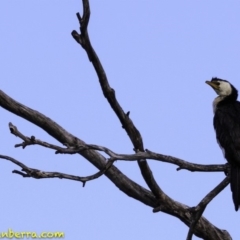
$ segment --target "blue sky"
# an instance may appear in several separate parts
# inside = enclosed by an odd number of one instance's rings
[[[142,135],[145,148],[164,154],[178,157],[192,162],[206,164],[218,164],[226,163],[216,142],[212,122],[212,103],[215,93],[204,82],[214,76],[229,80],[236,88],[240,89],[239,79],[240,45],[240,18],[238,1],[133,1],[102,1],[92,0],[89,33],[93,45],[105,69],[111,86],[115,89],[117,98],[125,111],[131,111],[130,116]],[[79,25],[75,13],[82,10],[81,1],[12,1],[2,0],[0,4],[0,39],[1,89],[16,100],[46,115],[61,125],[68,131],[88,143],[105,146],[119,153],[133,153],[133,147],[121,125],[102,94],[96,74],[84,51],[71,37],[71,30],[78,30]],[[25,179],[10,172],[19,167],[1,159],[0,163],[1,201],[1,232],[11,228],[17,231],[64,231],[67,239],[107,240],[114,239],[161,239],[169,240],[186,238],[188,228],[177,219],[162,213],[153,214],[152,209],[120,192],[105,176],[87,183],[84,189],[80,183],[67,180],[49,179],[45,180]],[[58,171],[81,176],[85,176],[95,173],[97,169],[80,156],[55,155],[53,151],[37,146],[28,147],[24,150],[13,146],[22,141],[10,134],[7,123],[12,122],[23,133],[51,143],[58,143],[41,129],[1,108],[0,132],[1,136],[0,153],[14,157],[30,167],[37,168],[47,171]],[[193,173],[185,171],[176,172],[176,166],[150,160],[149,162],[155,177],[162,188],[171,198],[193,207],[224,178],[224,173]],[[239,212],[235,213],[229,186],[210,203],[203,215],[218,227],[229,231],[234,240],[240,235],[239,220]],[[146,187],[136,162],[119,162],[115,164],[122,172],[138,183]]]

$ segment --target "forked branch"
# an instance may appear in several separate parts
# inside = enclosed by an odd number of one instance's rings
[[[94,144],[85,144],[73,146],[69,146],[67,143],[63,144],[67,146],[64,148],[46,142],[35,138],[35,136],[28,137],[18,130],[18,128],[10,122],[9,125],[10,132],[14,135],[22,139],[23,142],[14,146],[17,147],[22,147],[23,149],[27,146],[32,145],[39,145],[48,148],[56,150],[55,154],[76,154],[88,149],[102,151],[106,153],[110,158],[111,161],[113,162],[117,160],[128,161],[135,161],[143,159],[157,160],[158,161],[169,163],[179,166],[177,170],[185,169],[194,172],[194,171],[203,172],[227,172],[229,169],[228,164],[222,165],[210,165],[196,164],[174,157],[157,153],[147,150],[144,152],[139,152],[135,154],[118,154],[106,147],[101,146]]]
[[[148,150],[145,151],[141,135],[130,118],[129,113],[124,111],[116,98],[114,89],[110,85],[101,63],[90,42],[87,29],[90,16],[89,0],[82,0],[83,4],[83,14],[82,18],[78,12],[77,16],[80,24],[80,34],[73,30],[72,35],[77,42],[83,47],[92,63],[97,74],[104,95],[117,116],[132,142],[136,153],[131,155],[123,154],[117,154],[109,149],[100,146],[87,144],[83,141],[75,136],[69,133],[54,121],[47,117],[43,114],[20,103],[11,98],[1,90],[0,93],[0,106],[16,115],[27,120],[42,129],[65,146],[64,148],[38,140],[34,136],[30,137],[24,136],[14,125],[9,124],[10,131],[15,135],[21,138],[23,142],[15,146],[25,148],[26,146],[36,144],[56,150],[56,153],[79,154],[90,162],[100,170],[97,173],[88,177],[81,177],[69,175],[63,173],[47,172],[31,168],[16,160],[7,156],[0,155],[0,157],[10,161],[22,168],[22,171],[14,170],[13,172],[24,177],[32,177],[37,179],[46,178],[53,178],[53,177],[69,179],[84,182],[100,177],[103,173],[122,191],[127,195],[153,208],[154,212],[161,211],[176,217],[190,227],[191,234],[193,233],[197,236],[203,239],[216,240],[229,240],[231,238],[227,231],[218,229],[207,220],[201,216],[206,206],[213,198],[219,192],[229,183],[227,178],[215,189],[204,198],[194,210],[183,204],[175,201],[165,194],[154,179],[152,172],[147,163],[146,159],[153,159],[178,165],[178,170],[183,169],[187,169],[191,171],[204,171],[203,165],[193,164],[176,158],[155,153]],[[130,161],[137,160],[143,177],[151,192],[130,179],[111,163],[118,159]],[[222,171],[226,170],[226,166],[210,165],[212,166],[204,166],[210,171]],[[111,157],[109,162],[99,151],[103,151]],[[198,212],[193,218],[193,212]]]
[[[65,173],[55,172],[48,172],[37,169],[31,168],[26,166],[26,165],[11,157],[3,155],[0,155],[0,158],[3,159],[10,161],[19,166],[22,168],[21,171],[17,170],[13,170],[12,173],[15,173],[20,175],[23,177],[31,177],[36,179],[51,178],[67,179],[77,181],[79,181],[83,183],[83,188],[88,180],[89,181],[90,181],[98,178],[104,174],[112,165],[113,162],[111,161],[107,162],[106,166],[103,169],[96,173],[92,175],[86,177],[82,177],[71,175]]]
[[[98,57],[91,44],[87,31],[88,23],[90,15],[90,9],[88,0],[83,0],[83,17],[81,18],[79,12],[77,15],[79,21],[80,27],[80,34],[78,34],[76,30],[72,31],[72,35],[75,40],[81,45],[86,52],[97,74],[101,88],[105,97],[108,101],[111,107],[117,116],[120,121],[122,126],[126,131],[132,142],[135,150],[144,152],[144,148],[142,138],[140,133],[132,121],[129,116],[129,112],[125,113],[116,98],[114,89],[110,87],[106,74],[102,65]],[[141,161],[138,161],[139,166],[143,177],[148,186],[156,197],[160,200],[164,200],[164,194],[162,190],[157,183],[148,164],[147,164],[146,160],[142,159]]]
[[[84,19],[79,17],[81,14],[77,13],[80,25],[80,35],[74,30],[72,33],[72,35],[77,42],[84,48],[89,58],[93,65],[98,76],[99,81],[104,95],[107,99],[110,105],[116,114],[119,119],[121,123],[123,128],[125,129],[133,144],[136,152],[144,152],[144,148],[142,138],[140,133],[131,120],[129,116],[129,112],[125,113],[116,98],[114,89],[111,88],[104,70],[101,63],[90,42],[89,37],[87,33],[87,28],[89,17],[87,18],[87,22],[84,22]],[[143,177],[148,186],[157,199],[159,204],[158,204],[161,209],[163,209],[163,206],[166,201],[165,201],[168,197],[162,190],[155,180],[151,170],[148,165],[144,158],[138,161],[138,163]],[[84,6],[88,5],[88,9],[84,8],[83,12],[83,16],[90,16],[89,0],[82,0]],[[179,169],[184,169],[181,165]]]
[[[222,190],[228,185],[230,180],[228,175],[224,180],[211,191],[203,198],[197,206],[190,209],[189,209],[192,213],[192,219],[187,237],[187,240],[191,240],[194,232],[194,228],[195,228],[198,221],[202,215],[207,206]]]
[[[127,195],[155,209],[160,206],[162,212],[169,214],[178,218],[188,226],[190,226],[192,220],[191,216],[192,216],[188,206],[175,201],[166,195],[165,196],[165,200],[160,203],[152,193],[127,177],[118,169],[113,164],[104,174],[122,191]],[[83,141],[69,133],[55,122],[41,113],[30,108],[16,101],[0,90],[0,106],[9,111],[31,122],[45,131],[61,143],[72,147],[86,145]],[[214,240],[230,240],[229,234],[224,230],[220,230],[203,217],[201,217],[198,222],[198,223],[194,229],[194,234],[200,238]],[[106,160],[101,154],[94,150],[88,149],[78,153],[90,162],[100,170],[102,170],[106,165]],[[208,232],[204,230],[208,228]]]

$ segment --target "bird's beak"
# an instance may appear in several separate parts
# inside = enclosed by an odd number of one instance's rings
[[[214,89],[218,89],[218,84],[214,83],[216,82],[206,81],[205,83],[209,85]]]

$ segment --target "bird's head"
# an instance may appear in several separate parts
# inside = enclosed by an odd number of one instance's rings
[[[228,81],[217,78],[212,78],[212,80],[210,81],[206,81],[206,84],[210,85],[219,96],[224,97],[230,96],[232,93],[237,91]]]

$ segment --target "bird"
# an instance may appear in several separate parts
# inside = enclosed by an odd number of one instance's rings
[[[214,115],[213,120],[213,124],[216,134],[216,138],[219,145],[223,152],[225,158],[229,164],[230,174],[230,186],[232,194],[233,201],[236,211],[238,211],[240,204],[240,102],[237,101],[238,95],[238,90],[228,81],[215,77],[205,83],[212,87],[218,96],[214,99],[213,104],[213,109]]]

